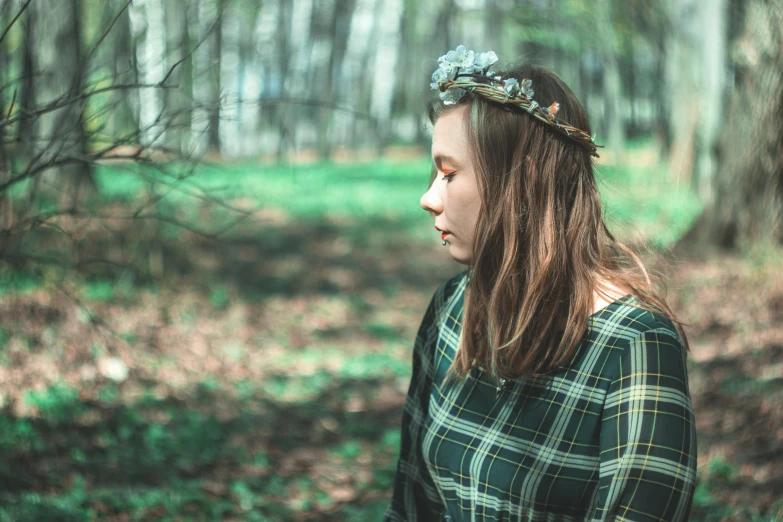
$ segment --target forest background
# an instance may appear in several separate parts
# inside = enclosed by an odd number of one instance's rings
[[[452,261],[418,202],[430,179],[429,130],[421,117],[438,57],[459,44],[550,67],[563,77],[587,107],[601,155],[596,164],[610,228],[668,280],[668,299],[685,324],[692,346],[689,369],[698,430],[698,483],[691,520],[783,520],[783,285],[780,256],[783,239],[783,2],[779,0],[259,0],[1,0],[0,13],[0,522],[203,520],[260,521],[379,521],[389,501],[400,441],[400,418],[410,376],[412,339],[435,287],[464,268]]]

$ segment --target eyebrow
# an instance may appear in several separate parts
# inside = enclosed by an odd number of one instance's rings
[[[439,165],[444,162],[456,167],[461,163],[451,156],[438,153],[433,157],[435,164]]]

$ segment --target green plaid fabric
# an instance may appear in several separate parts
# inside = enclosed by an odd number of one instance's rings
[[[499,391],[482,368],[475,368],[467,381],[442,384],[445,373],[455,356],[461,325],[466,279],[466,271],[438,287],[429,305],[414,343],[412,376],[402,416],[402,439],[392,499],[383,522],[478,521],[687,521],[695,485],[696,457],[695,423],[688,385],[685,348],[672,323],[664,317],[633,306],[635,297],[628,295],[591,316],[586,334],[573,363],[545,377],[512,379]]]

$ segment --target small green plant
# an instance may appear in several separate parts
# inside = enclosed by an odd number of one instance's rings
[[[343,375],[358,378],[364,378],[374,376],[392,375],[404,377],[410,375],[410,365],[407,361],[403,361],[384,353],[368,353],[361,356],[347,360],[339,372]]]
[[[386,341],[396,341],[401,339],[401,335],[398,329],[388,324],[379,322],[369,322],[371,323],[366,323],[364,328],[367,333],[378,339]]]
[[[239,507],[244,511],[249,511],[255,506],[256,495],[245,482],[240,480],[241,481],[235,481],[230,485],[230,490],[239,500]]]
[[[0,449],[4,455],[11,455],[16,452],[27,453],[42,450],[45,446],[45,442],[36,429],[28,419],[22,418],[0,416],[0,432],[4,434],[0,441]]]
[[[42,286],[43,282],[41,275],[32,270],[15,268],[0,262],[0,295],[17,294],[24,294],[29,293]]]
[[[81,414],[84,408],[78,397],[78,390],[62,383],[56,383],[51,386],[42,392],[28,391],[25,395],[24,400],[26,404],[36,407],[44,418],[56,422],[65,422]]]
[[[92,301],[112,301],[115,296],[114,285],[111,281],[100,280],[98,281],[92,281],[85,284],[84,289],[85,299]]]
[[[108,384],[98,388],[98,397],[99,401],[106,403],[112,403],[117,399],[119,395],[119,391],[116,385],[112,384]]]
[[[736,474],[735,470],[730,463],[718,455],[709,463],[709,480],[720,480],[728,483],[732,483]]]
[[[401,443],[401,433],[399,429],[392,429],[392,430],[385,431],[381,440],[381,445],[384,447],[398,449]]]
[[[204,391],[209,392],[213,392],[221,389],[222,386],[220,381],[215,378],[210,377],[206,378],[199,383],[199,387]]]
[[[352,460],[359,456],[362,452],[362,448],[359,442],[354,440],[348,440],[333,450],[332,449],[333,454],[342,458],[346,460]]]
[[[210,302],[212,306],[215,310],[220,310],[225,309],[229,301],[228,296],[226,290],[224,286],[216,286],[211,290],[210,297]]]
[[[127,331],[125,332],[120,333],[120,337],[127,343],[132,345],[139,341],[139,337],[137,333],[131,331]]]

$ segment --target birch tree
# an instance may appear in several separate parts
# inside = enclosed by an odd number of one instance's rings
[[[193,53],[192,76],[194,108],[191,120],[191,139],[190,148],[199,156],[208,151],[219,150],[218,110],[219,102],[219,72],[220,20],[219,1],[222,5],[222,0],[197,0],[189,4],[188,18],[194,22],[196,39],[200,44]]]
[[[41,178],[43,184],[60,192],[62,205],[75,205],[79,198],[80,189],[94,186],[89,163],[85,161],[86,151],[86,141],[83,124],[83,104],[72,101],[67,101],[78,97],[82,89],[84,74],[80,44],[79,22],[81,5],[78,0],[66,0],[58,2],[32,2],[27,15],[31,17],[33,34],[30,72],[31,76],[32,100],[36,107],[46,107],[45,111],[40,113],[30,129],[31,133],[22,138],[28,143],[33,158],[31,167],[52,163]],[[55,157],[60,158],[58,162],[52,161]]]
[[[375,118],[378,135],[378,151],[382,151],[388,141],[391,121],[394,90],[394,80],[397,76],[398,46],[400,22],[402,18],[402,0],[386,0],[383,4],[383,9],[377,14],[384,22],[375,36],[375,57],[372,95],[370,109],[371,115]]]
[[[240,62],[240,41],[243,36],[240,32],[241,14],[239,5],[235,3],[229,3],[222,12],[219,35],[220,35],[218,76],[219,92],[226,93],[221,97],[222,109],[216,120],[218,127],[218,143],[221,156],[228,158],[234,158],[239,156],[241,149],[241,144],[239,136],[242,131],[240,124],[241,103],[240,96],[242,79],[241,72],[243,66]]]
[[[735,86],[729,105],[727,118],[719,139],[719,156],[721,160],[711,181],[713,197],[692,229],[680,242],[682,247],[701,247],[708,245],[729,248],[783,244],[783,121],[780,117],[783,112],[783,36],[780,30],[783,25],[783,3],[771,0],[754,0],[747,5],[743,32],[731,47],[732,62],[734,66]]]
[[[699,44],[701,21],[697,15],[699,11],[699,0],[668,0],[668,21],[671,29],[666,40],[667,44],[666,57],[666,91],[669,95],[668,108],[669,136],[671,142],[668,171],[679,181],[689,182],[695,163],[696,128],[699,120],[700,85]]]
[[[161,2],[153,0],[135,0],[131,4],[129,12],[131,30],[136,48],[136,67],[139,83],[152,85],[162,81],[167,71],[166,54],[166,36],[164,24],[164,13]],[[156,89],[139,89],[138,94],[138,103],[135,108],[140,131],[139,141],[142,145],[162,147],[166,144],[165,122],[161,120],[165,107],[164,93]]]
[[[625,120],[622,106],[624,99],[621,87],[620,71],[615,44],[615,34],[612,19],[612,11],[610,0],[599,0],[597,7],[598,11],[596,19],[598,23],[598,34],[600,35],[603,77],[603,93],[606,125],[608,133],[608,147],[616,157],[623,153],[625,138]]]
[[[192,60],[185,59],[190,51],[190,35],[188,10],[184,2],[163,1],[162,5],[164,9],[166,62],[170,64],[181,64],[171,72],[171,77],[167,81],[174,85],[181,86],[176,90],[168,90],[164,92],[164,102],[167,109],[172,116],[171,126],[173,131],[168,139],[168,146],[171,150],[183,153],[187,150],[185,146],[190,128],[190,119],[192,114],[190,101],[193,93],[192,82]]]

